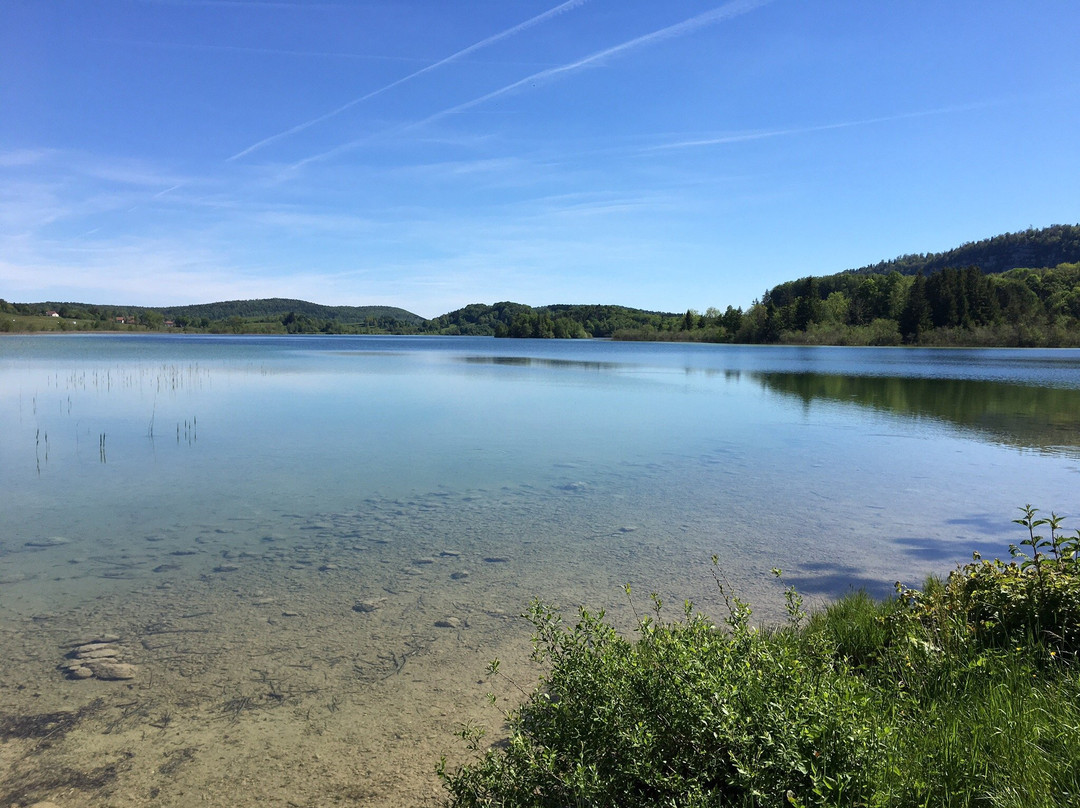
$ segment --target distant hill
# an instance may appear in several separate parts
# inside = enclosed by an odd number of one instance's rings
[[[1054,225],[1050,227],[1000,235],[974,242],[970,242],[945,252],[904,255],[888,261],[847,271],[851,274],[887,274],[895,270],[904,275],[929,274],[947,267],[958,268],[978,266],[984,274],[996,274],[1019,268],[1037,268],[1052,267],[1062,264],[1080,262],[1080,225]]]
[[[410,325],[420,325],[425,318],[403,309],[384,306],[329,306],[293,299],[272,298],[270,299],[241,300],[170,307],[144,307],[148,310],[160,312],[165,318],[206,318],[212,321],[237,317],[262,320],[280,318],[289,314],[338,323],[362,323],[371,317],[380,320],[394,320]]]
[[[501,302],[493,304],[472,304],[428,321],[425,330],[438,334],[538,338],[609,337],[621,330],[649,328],[655,329],[671,328],[681,315],[649,311],[614,305],[582,305],[560,304],[535,307],[513,302]]]

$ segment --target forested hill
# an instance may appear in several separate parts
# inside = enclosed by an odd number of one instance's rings
[[[392,320],[411,325],[419,325],[425,318],[403,309],[384,306],[328,306],[295,299],[269,298],[271,299],[241,300],[153,309],[169,319],[181,318],[190,320],[206,318],[211,321],[227,320],[232,317],[238,317],[248,320],[270,320],[289,315],[339,323],[361,323],[371,319],[386,321]]]
[[[995,274],[1018,268],[1032,268],[1053,267],[1061,264],[1080,262],[1080,225],[1054,225],[1049,227],[1005,234],[975,242],[970,242],[945,252],[903,255],[892,260],[847,271],[852,274],[887,274],[895,270],[904,275],[929,274],[947,267],[958,268],[978,266],[984,274]]]
[[[538,338],[564,338],[609,337],[622,330],[659,329],[670,329],[681,320],[682,315],[648,311],[613,305],[571,305],[561,304],[536,307],[510,302],[490,304],[472,304],[426,322],[424,331],[437,334]]]

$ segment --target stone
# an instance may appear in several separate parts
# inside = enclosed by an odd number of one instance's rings
[[[461,621],[459,618],[450,616],[436,621],[434,626],[441,628],[447,628],[456,629],[461,627]]]
[[[77,649],[73,652],[74,658],[78,660],[107,659],[114,659],[122,656],[119,648],[109,646],[105,647],[93,648],[89,650]]]
[[[456,571],[451,574],[450,578],[454,580],[461,580],[465,579],[469,577],[469,572],[465,571]]]
[[[370,613],[375,611],[382,606],[386,599],[384,598],[380,598],[378,599],[359,601],[354,604],[353,610],[359,613]]]
[[[505,563],[509,562],[509,558],[500,556],[490,556],[484,558],[484,561],[488,563]]]
[[[32,540],[25,542],[24,546],[28,548],[37,549],[42,549],[66,545],[70,543],[70,540],[59,536],[50,537]]]
[[[115,643],[120,641],[120,635],[113,633],[100,633],[98,634],[86,635],[81,638],[70,641],[66,644],[74,648],[83,648],[92,645],[106,645]]]
[[[79,665],[78,667],[65,668],[65,674],[70,678],[80,680],[90,678],[94,676],[93,670],[85,666]]]
[[[87,660],[87,666],[93,673],[95,677],[104,680],[127,680],[135,678],[138,669],[130,663],[119,662],[112,660]]]
[[[218,573],[223,573],[234,572],[240,569],[238,566],[231,564],[223,564],[213,568],[213,572]]]
[[[576,481],[559,486],[557,487],[561,490],[571,492],[580,492],[585,490],[588,488],[588,484],[582,481]]]
[[[430,557],[423,557],[419,558],[413,559],[412,563],[416,565],[426,565],[434,563],[434,559]]]

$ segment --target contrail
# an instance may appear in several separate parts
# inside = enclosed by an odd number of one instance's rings
[[[741,132],[709,138],[679,141],[645,148],[640,151],[659,151],[720,145],[794,135],[828,131],[874,124],[891,122],[965,111],[992,106],[999,102],[975,102],[971,103],[886,116],[811,126],[769,130]]]
[[[580,70],[610,58],[660,41],[685,35],[696,30],[745,14],[774,0],[736,0],[725,5],[678,23],[597,52],[574,62],[541,71],[482,96],[434,114],[407,127],[415,128],[484,103],[493,99],[513,92],[522,87]]]
[[[226,161],[235,161],[271,143],[301,131],[331,118],[361,103],[414,79],[506,38],[510,37],[547,20],[586,3],[589,0],[567,0],[559,5],[512,27],[499,32],[373,91],[352,100],[327,113],[262,140],[229,157]]]
[[[433,114],[421,120],[341,145],[322,153],[305,158],[289,167],[292,171],[310,163],[325,159],[370,141],[379,136],[411,130],[484,103],[495,98],[511,93],[522,87],[579,70],[607,59],[662,40],[685,35],[704,27],[747,13],[774,0],[735,0],[735,1],[695,16],[684,21],[658,30],[594,53],[574,62],[541,71],[479,97]]]

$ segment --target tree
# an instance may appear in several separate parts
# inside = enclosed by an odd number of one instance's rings
[[[899,319],[899,327],[904,340],[908,342],[918,342],[921,335],[932,327],[930,306],[927,297],[925,277],[920,272],[916,277],[908,295],[908,299]]]

